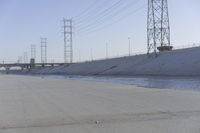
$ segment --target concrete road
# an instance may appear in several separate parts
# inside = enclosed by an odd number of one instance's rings
[[[200,133],[200,92],[153,89],[145,88],[123,85],[103,83],[98,83],[78,81],[62,80],[44,78],[23,76],[6,76],[0,75],[0,133]]]

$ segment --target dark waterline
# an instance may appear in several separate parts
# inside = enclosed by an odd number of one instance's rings
[[[173,76],[63,76],[51,75],[47,75],[49,76],[44,76],[44,77],[60,79],[77,80],[87,81],[100,82],[114,83],[121,84],[132,85],[149,88],[169,89],[187,90],[191,90],[200,91],[200,77],[192,77],[177,76],[179,77]]]

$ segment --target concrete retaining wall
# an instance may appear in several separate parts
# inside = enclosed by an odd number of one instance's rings
[[[167,75],[172,76],[176,75],[185,76],[193,75],[197,76],[198,74],[200,77],[200,47],[195,47],[197,48],[192,48],[177,50],[172,51],[168,52],[159,53],[157,57],[152,56],[150,57],[146,55],[142,55],[112,59],[97,61],[82,63],[74,64],[67,67],[63,66],[56,67],[52,68],[36,69],[34,69],[30,71],[23,72],[23,73],[32,74],[58,74],[81,75]]]

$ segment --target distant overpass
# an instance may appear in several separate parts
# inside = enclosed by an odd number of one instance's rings
[[[22,69],[22,70],[25,69],[29,69],[37,67],[55,67],[56,66],[69,65],[73,63],[8,63],[6,64],[0,64],[0,68],[4,68],[8,70],[10,70],[10,68],[14,68],[18,67]]]

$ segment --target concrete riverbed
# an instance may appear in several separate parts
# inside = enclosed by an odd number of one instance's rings
[[[88,81],[82,81],[66,80],[46,78],[26,76],[0,75],[0,133],[123,133],[176,133],[200,133],[200,92],[194,91],[184,91],[164,89],[158,89],[137,87],[132,85],[124,85],[108,83],[100,83]]]

